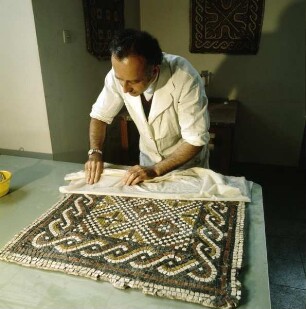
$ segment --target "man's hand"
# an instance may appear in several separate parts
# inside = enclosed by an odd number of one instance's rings
[[[126,173],[123,179],[122,178],[122,183],[125,185],[134,185],[148,179],[151,179],[158,176],[154,166],[146,167],[138,165],[134,165],[136,166],[131,167]]]
[[[88,160],[85,164],[85,174],[86,182],[89,184],[97,183],[100,179],[103,169],[104,164],[102,158],[103,157],[99,154],[97,153],[91,155]]]

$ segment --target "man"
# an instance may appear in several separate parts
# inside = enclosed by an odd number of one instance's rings
[[[106,76],[104,87],[96,102],[92,107],[90,127],[90,145],[89,158],[85,165],[85,170],[87,183],[92,184],[98,181],[103,171],[103,155],[101,150],[103,146],[107,124],[111,123],[124,104],[137,127],[140,135],[140,165],[133,166],[127,172],[122,181],[124,185],[134,185],[147,179],[162,175],[177,168],[187,168],[195,166],[208,167],[209,119],[207,109],[207,99],[201,77],[188,61],[181,57],[162,53],[157,40],[146,32],[128,29],[114,37],[110,45],[112,69]]]

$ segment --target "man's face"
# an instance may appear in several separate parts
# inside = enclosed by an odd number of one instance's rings
[[[112,64],[115,74],[116,79],[118,80],[122,87],[124,93],[128,93],[133,96],[138,96],[144,92],[148,87],[155,77],[158,72],[158,66],[148,65],[143,57],[139,56],[129,56],[121,60],[112,55],[111,60]]]

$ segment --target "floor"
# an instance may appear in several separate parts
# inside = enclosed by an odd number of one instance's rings
[[[306,219],[306,184],[305,171],[292,168],[244,164],[238,164],[233,169],[232,174],[237,176],[244,175],[246,179],[254,181],[262,186],[265,216],[270,286],[272,309],[306,309]]]

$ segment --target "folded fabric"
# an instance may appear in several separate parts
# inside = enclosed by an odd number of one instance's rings
[[[65,193],[93,194],[98,195],[112,195],[153,198],[158,199],[189,199],[212,200],[221,200],[251,202],[251,190],[252,182],[247,181],[244,177],[225,176],[207,169],[196,167],[184,170],[175,170],[162,176],[154,178],[132,186],[123,185],[121,181],[128,167],[121,166],[117,168],[107,163],[99,182],[92,185],[86,183],[84,171],[69,174],[65,176],[65,180],[71,182],[66,186],[59,187],[60,192]]]

